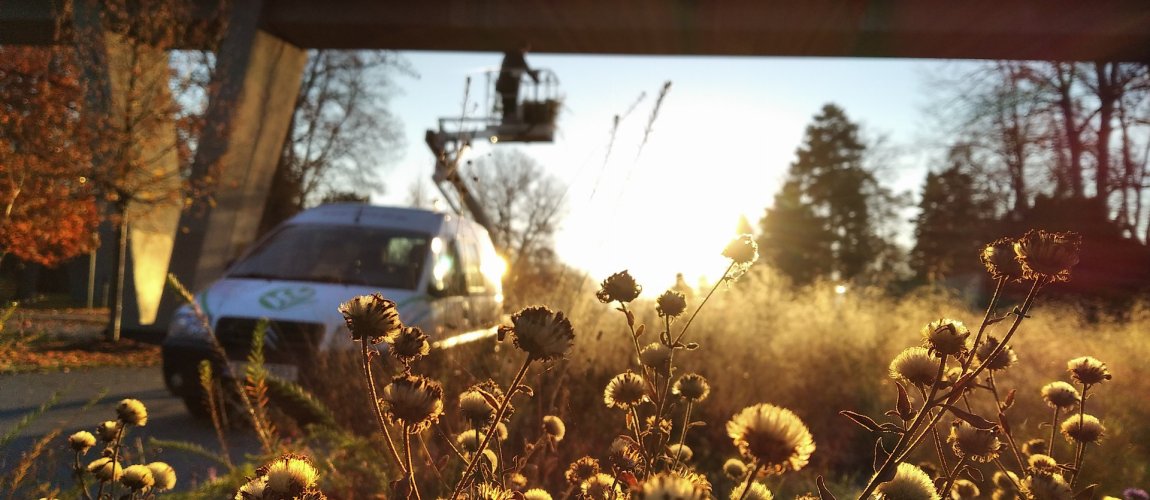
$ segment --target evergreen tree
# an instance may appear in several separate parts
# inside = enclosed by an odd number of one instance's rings
[[[884,202],[889,195],[880,187],[872,172],[864,166],[866,147],[860,139],[858,125],[850,121],[843,110],[834,104],[826,104],[807,128],[803,143],[796,152],[796,159],[790,166],[786,182],[762,222],[764,252],[776,267],[799,284],[806,283],[818,277],[828,277],[844,280],[855,279],[873,266],[885,243],[877,236],[878,217],[874,206]]]
[[[916,243],[911,253],[911,266],[920,281],[934,282],[962,274],[978,272],[981,266],[974,251],[989,239],[982,229],[992,214],[992,205],[986,201],[980,200],[972,176],[963,171],[961,164],[952,152],[952,163],[947,169],[937,173],[929,172],[926,177],[920,206],[920,214],[914,219]]]

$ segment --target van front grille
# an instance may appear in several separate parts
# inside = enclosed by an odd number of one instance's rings
[[[313,358],[324,332],[323,324],[315,323],[280,321],[269,320],[264,338],[264,358],[267,363],[284,363],[300,365]],[[260,320],[253,318],[242,318],[224,317],[217,320],[216,335],[228,358],[232,360],[246,360],[251,350],[253,334]]]

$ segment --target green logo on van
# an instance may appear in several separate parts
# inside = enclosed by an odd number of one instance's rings
[[[265,293],[259,297],[259,303],[267,309],[280,310],[284,310],[313,300],[316,294],[315,289],[307,286],[300,286],[298,287],[285,287],[273,289]]]

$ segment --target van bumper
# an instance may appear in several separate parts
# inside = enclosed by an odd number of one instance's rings
[[[211,347],[205,343],[189,342],[173,342],[165,341],[162,346],[162,369],[165,385],[173,394],[181,396],[194,396],[203,391],[200,387],[198,371],[200,363],[204,360],[209,360],[213,358]],[[219,373],[223,367],[217,362],[213,362],[213,372]]]

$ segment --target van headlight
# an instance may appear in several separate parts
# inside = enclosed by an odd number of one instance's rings
[[[210,334],[209,330],[201,319],[197,316],[192,308],[188,306],[181,306],[174,314],[169,326],[166,341],[177,340],[207,340]]]

